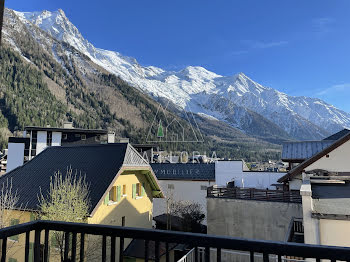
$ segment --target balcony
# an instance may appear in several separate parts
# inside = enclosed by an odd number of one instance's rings
[[[237,199],[248,200],[267,201],[282,202],[297,203],[301,203],[301,197],[299,191],[294,191],[272,190],[268,190],[252,188],[241,188],[235,187],[231,188],[225,187],[218,187],[212,186],[214,187],[208,187],[207,192],[207,197],[212,198],[222,198]]]
[[[118,250],[125,250],[124,241],[134,239],[143,240],[144,245],[142,257],[146,261],[153,260],[156,262],[160,262],[160,246],[165,247],[165,261],[169,262],[169,246],[174,243],[187,245],[189,248],[193,248],[191,254],[192,261],[222,261],[222,254],[229,252],[243,252],[248,255],[248,261],[281,261],[288,257],[313,258],[319,261],[322,259],[328,259],[332,261],[350,261],[350,248],[310,245],[295,243],[252,240],[201,234],[124,227],[101,225],[84,224],[48,221],[36,221],[13,226],[6,228],[0,230],[0,238],[2,243],[1,254],[1,261],[7,261],[7,247],[11,237],[19,235],[18,240],[23,239],[24,255],[24,261],[43,261],[47,262],[49,258],[49,236],[50,232],[55,231],[64,232],[64,248],[62,254],[64,257],[63,261],[89,261],[85,256],[87,247],[85,245],[87,237],[91,235],[99,236],[100,241],[92,250],[100,255],[99,261],[123,261],[123,253]],[[34,251],[32,255],[29,251],[30,245],[30,239],[34,239]],[[154,258],[149,256],[150,252],[155,254]],[[259,255],[261,258],[255,260]]]

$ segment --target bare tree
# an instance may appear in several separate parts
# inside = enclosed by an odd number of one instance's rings
[[[175,201],[171,203],[170,210],[170,214],[182,218],[182,227],[183,231],[190,232],[201,232],[201,223],[204,219],[206,215],[202,212],[202,208],[200,204],[198,203],[193,202],[189,201]]]
[[[49,191],[46,196],[41,192],[39,199],[40,213],[40,218],[44,220],[52,220],[70,222],[86,222],[89,210],[90,203],[89,196],[89,187],[84,177],[80,174],[79,175],[77,170],[73,173],[72,167],[67,168],[67,172],[64,177],[60,171],[57,171],[51,179]],[[53,253],[56,251],[63,262],[64,256],[64,245],[65,233],[61,232],[51,232],[51,244]]]
[[[19,198],[17,194],[17,190],[13,192],[12,182],[12,178],[9,182],[9,178],[5,180],[0,187],[0,228],[8,227],[10,225],[10,221],[13,217],[12,213],[13,213],[14,210],[18,203]]]

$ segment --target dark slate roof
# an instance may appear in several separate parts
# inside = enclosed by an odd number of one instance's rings
[[[188,163],[184,164],[180,163],[155,163],[151,165],[153,170],[156,176],[159,180],[171,179],[172,180],[215,180],[215,163]]]
[[[0,184],[8,180],[12,180],[13,190],[17,190],[19,199],[17,208],[20,208],[20,204],[27,209],[34,210],[38,210],[38,195],[41,191],[44,196],[48,193],[50,182],[50,178],[58,170],[65,176],[68,166],[86,176],[86,180],[90,187],[90,198],[91,202],[90,213],[101,199],[123,164],[128,145],[125,142],[120,144],[91,145],[75,146],[71,146],[49,147],[22,166],[15,169],[0,177]]]
[[[30,126],[26,126],[25,129],[27,131],[51,131],[56,132],[75,133],[84,133],[103,134],[108,134],[108,130],[98,129],[91,129],[73,128],[66,128],[52,127],[48,127]]]
[[[333,140],[333,141],[337,140],[346,135],[350,132],[350,130],[349,129],[344,129],[340,131],[322,140]]]
[[[282,158],[280,158],[284,161],[291,160],[302,160],[302,161],[320,152],[324,149],[330,145],[335,142],[331,140],[323,140],[321,141],[313,141],[291,142],[287,142],[283,143],[282,152]]]

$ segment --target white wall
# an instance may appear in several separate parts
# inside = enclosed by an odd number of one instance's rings
[[[19,166],[23,165],[24,161],[24,154],[25,144],[23,143],[9,143],[8,146],[7,166],[6,172],[8,172],[14,169]]]
[[[235,186],[239,187],[250,188],[266,189],[267,188],[272,189],[276,189],[276,187],[270,185],[274,184],[278,184],[277,180],[281,177],[285,175],[287,173],[273,172],[262,172],[246,171],[236,175],[235,178]]]
[[[207,192],[206,190],[201,190],[201,186],[205,186],[207,187],[212,186],[215,182],[203,181],[199,181],[177,180],[158,180],[163,192],[165,193],[165,198],[162,199],[158,198],[153,198],[153,217],[166,213],[167,201],[167,197],[175,201],[190,201],[198,203],[202,206],[202,210],[207,218],[207,204],[206,200]],[[173,185],[175,189],[168,189],[169,184]],[[202,223],[206,224],[206,220]]]
[[[264,189],[268,188],[271,189],[275,189],[275,187],[270,184],[276,184],[279,178],[285,175],[285,173],[273,172],[265,172],[243,171],[243,161],[216,161],[215,164],[215,170],[216,184],[219,186],[225,186],[229,182],[235,180],[235,186],[248,188],[257,188]]]
[[[350,147],[350,141],[347,141],[342,145],[335,149],[327,155],[330,157],[324,156],[312,164],[305,168],[306,171],[308,171],[316,169],[323,169],[328,171],[339,172],[350,172],[350,163],[349,159]]]
[[[37,134],[37,140],[36,151],[36,155],[37,155],[44,150],[47,146],[47,132],[45,131],[38,131]]]
[[[62,132],[52,132],[52,146],[61,146]]]
[[[243,170],[243,165],[242,161],[216,161],[215,164],[215,172],[216,184],[220,186],[226,186],[227,182],[229,182],[238,177],[242,176]]]

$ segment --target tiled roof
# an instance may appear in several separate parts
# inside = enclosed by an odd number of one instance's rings
[[[0,178],[0,184],[12,180],[13,190],[16,190],[19,197],[17,208],[21,205],[27,209],[34,210],[38,210],[38,196],[41,191],[44,196],[48,193],[50,182],[50,178],[58,169],[64,176],[69,167],[85,176],[86,180],[90,187],[90,198],[91,202],[90,213],[101,199],[123,164],[128,146],[125,142],[124,144],[87,145],[79,146],[48,147],[34,158],[22,166],[15,169]]]
[[[203,163],[188,163],[184,164],[180,163],[173,164],[173,163],[157,163],[151,164],[153,170],[155,174],[159,180],[165,179],[180,180],[215,180],[215,163],[210,163],[207,164]]]

